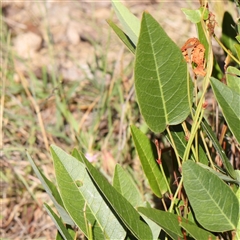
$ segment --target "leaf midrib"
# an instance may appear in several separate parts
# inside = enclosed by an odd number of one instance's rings
[[[165,100],[163,93],[162,85],[159,83],[161,83],[160,80],[160,76],[158,68],[156,56],[153,45],[154,43],[153,39],[151,37],[150,31],[148,31],[149,37],[151,41],[150,44],[153,55],[155,67],[156,70],[158,83],[162,99],[163,99],[163,106],[165,121],[166,125],[168,122],[167,111],[166,107]]]

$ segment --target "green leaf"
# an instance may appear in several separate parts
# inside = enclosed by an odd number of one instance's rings
[[[240,123],[240,109],[239,105],[240,101],[240,94],[239,94],[219,81],[219,80],[212,78],[210,78],[210,82],[213,89],[214,94],[221,108],[226,121],[227,122],[230,129],[237,140],[239,144],[240,142],[240,133],[239,129]]]
[[[240,70],[234,67],[230,66],[227,69],[226,75],[227,83],[228,87],[229,87],[240,95]]]
[[[82,163],[84,164],[84,162],[83,162],[79,153],[77,149],[75,148],[74,147],[72,154],[72,156],[78,160]]]
[[[159,237],[159,235],[161,231],[161,227],[153,221],[146,216],[144,214],[140,213],[141,216],[149,226],[151,229],[153,237],[152,239],[158,239]],[[149,202],[145,202],[141,207],[146,207],[150,209],[151,209],[151,206]]]
[[[138,18],[134,15],[118,0],[112,0],[112,5],[117,16],[119,20],[123,27],[123,29],[125,33],[136,47],[138,39],[140,28],[140,22]]]
[[[55,214],[51,208],[45,203],[44,202],[44,206],[49,215],[55,224],[58,230],[61,234],[61,235],[65,240],[69,240],[73,239],[59,217]]]
[[[209,231],[218,232],[222,232],[231,230],[235,229],[238,221],[239,215],[239,204],[237,199],[235,195],[232,191],[229,186],[228,186],[214,174],[205,169],[204,169],[194,162],[189,160],[183,163],[182,168],[183,182],[186,193],[188,197],[196,218],[200,225]]]
[[[199,23],[203,17],[204,20],[206,20],[208,19],[209,12],[205,7],[205,11],[203,7],[199,8],[201,9],[194,10],[190,9],[182,8],[181,9],[186,16],[186,18],[192,22],[193,23]]]
[[[152,239],[152,234],[150,229],[148,225],[143,221],[138,213],[133,207],[115,188],[110,185],[106,178],[101,175],[101,173],[96,170],[82,154],[80,154],[92,178],[99,189],[111,206],[111,207],[122,221],[125,225],[137,239]]]
[[[74,158],[66,153],[62,150],[55,146],[51,146],[51,151],[53,159],[56,178],[60,193],[66,209],[74,221],[75,223],[84,234],[86,236],[88,236],[88,232],[86,222],[93,226],[96,220],[87,207],[85,203],[85,200],[80,192],[76,183],[74,177],[70,176],[65,167],[61,161],[62,160],[66,159],[70,167],[72,162]],[[79,174],[80,171],[83,172],[85,166],[81,167],[80,161],[78,166],[74,172],[72,168],[72,173]],[[95,230],[95,235],[99,237],[103,237],[103,235],[98,227],[93,229]]]
[[[55,240],[64,240],[64,239],[60,233],[59,232],[58,230],[57,233]]]
[[[167,185],[163,177],[163,175],[156,160],[158,158],[157,155],[156,148],[154,144],[136,127],[132,125],[131,127],[131,131],[136,149],[141,162],[142,167],[147,178],[150,186],[152,190],[156,196],[161,197],[167,190]]]
[[[81,229],[86,231],[85,226],[85,215],[90,222],[92,226],[93,233],[96,239],[102,239],[103,237],[102,232],[104,232],[106,238],[115,239],[124,239],[126,235],[125,231],[101,195],[96,188],[88,174],[85,168],[85,165],[75,158],[69,155],[59,148],[55,146],[51,146],[51,150],[54,160],[54,164],[56,173],[56,177],[57,181],[64,204],[66,208],[76,223]],[[97,220],[99,226],[100,227],[96,226],[95,219]],[[86,202],[89,209],[85,206]],[[97,228],[101,227],[101,231]],[[85,207],[86,211],[84,212]],[[89,208],[91,211],[90,213]]]
[[[181,221],[180,226],[184,229],[195,239],[208,239],[212,240],[217,239],[215,240],[219,239],[211,233],[206,231],[206,230],[203,229],[198,227],[198,226],[193,223],[192,224],[189,220],[188,222],[182,222]]]
[[[134,181],[130,175],[118,164],[117,164],[115,168],[113,182],[113,187],[123,196],[130,202],[132,206],[136,207],[141,205],[142,204],[143,204],[142,196],[137,187]]]
[[[135,54],[135,50],[136,46],[135,46],[127,35],[114,23],[110,20],[107,20],[108,23],[114,31],[122,41],[129,50],[134,54]]]
[[[195,10],[183,8],[181,8],[182,12],[185,14],[186,18],[192,22],[193,23],[197,23],[201,21],[201,12],[199,10]]]
[[[203,120],[201,122],[201,126],[205,131],[207,134],[208,138],[212,141],[213,145],[215,148],[221,159],[223,164],[226,169],[228,174],[234,179],[236,179],[236,174],[233,167],[229,161],[229,160],[226,155],[221,146],[217,138],[211,128],[207,122],[205,118],[203,118]],[[193,111],[195,111],[194,108]]]
[[[136,51],[136,57],[134,73],[135,77],[135,87],[139,106],[141,113],[150,129],[154,132],[163,132],[167,125],[175,125],[185,120],[190,112],[188,100],[187,64],[183,57],[182,53],[176,44],[170,39],[162,28],[154,18],[149,14],[145,12],[142,18],[140,35]]]
[[[161,229],[156,223],[144,215],[140,213],[141,216],[148,225],[150,228],[152,232],[152,237],[153,235],[152,239],[158,239]]]
[[[183,219],[182,218],[174,214],[151,208],[138,207],[138,211],[143,214],[156,223],[173,239],[183,239],[183,234],[179,225],[179,219]]]
[[[70,225],[74,225],[74,223],[72,219],[71,219],[69,215],[64,208],[64,206],[62,200],[56,187],[51,181],[47,179],[37,166],[27,151],[27,156],[30,163],[35,173],[41,182],[45,190],[54,204],[59,214],[65,223]]]

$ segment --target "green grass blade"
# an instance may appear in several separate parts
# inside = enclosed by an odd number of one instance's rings
[[[230,129],[237,140],[239,144],[240,142],[240,133],[239,129],[240,123],[240,94],[239,94],[218,80],[214,78],[211,78],[210,80],[213,91],[216,98],[221,108],[226,121]]]
[[[226,184],[214,174],[203,168],[194,162],[189,160],[183,163],[182,169],[183,175],[183,184],[191,205],[196,218],[200,225],[206,229],[210,231],[217,232],[222,232],[231,230],[235,229],[239,218],[239,204],[236,196],[227,184]]]
[[[144,13],[142,18],[140,35],[136,51],[136,58],[134,71],[135,79],[135,87],[139,106],[141,113],[150,129],[154,132],[160,132],[164,131],[167,125],[175,125],[184,121],[190,112],[188,98],[187,65],[179,48],[167,35],[163,29],[153,17],[149,13]]]
[[[118,163],[115,168],[113,182],[113,187],[123,196],[130,202],[132,206],[136,207],[141,205],[143,202],[142,196],[133,179]]]
[[[125,34],[128,36],[135,46],[137,45],[138,38],[140,30],[140,20],[125,7],[120,1],[116,0],[112,0],[112,5],[117,16],[119,20],[123,27]]]
[[[61,220],[47,204],[45,202],[44,206],[49,215],[55,224],[58,230],[61,234],[61,235],[65,240],[69,240],[73,239],[72,237],[67,230],[65,226]]]
[[[143,240],[148,239],[152,239],[152,234],[150,229],[148,225],[143,221],[142,221],[140,216],[138,213],[128,201],[113,187],[111,185],[106,179],[106,178],[101,175],[101,173],[96,170],[82,154],[81,156],[92,178],[99,189],[107,200],[111,206],[111,207],[115,212],[125,225],[137,239]]]
[[[132,125],[131,127],[131,131],[136,149],[141,162],[142,167],[146,176],[148,179],[149,184],[153,192],[156,196],[161,197],[167,190],[168,189],[162,173],[156,160],[157,160],[158,156],[157,157],[156,147],[138,128]]]

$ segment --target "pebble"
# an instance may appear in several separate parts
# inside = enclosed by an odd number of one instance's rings
[[[23,33],[17,36],[14,41],[14,47],[18,55],[23,58],[33,57],[37,51],[41,48],[42,40],[42,38],[38,35],[32,32],[26,32],[28,33]]]
[[[67,33],[66,31],[67,38],[70,43],[70,44],[75,45],[77,45],[80,41],[80,37],[78,27],[78,25],[73,22],[71,22],[68,24]]]

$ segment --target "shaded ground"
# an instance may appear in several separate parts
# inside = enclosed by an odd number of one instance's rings
[[[1,122],[3,131],[0,132],[3,140],[2,146],[3,152],[0,162],[1,170],[1,237],[11,239],[54,239],[56,231],[54,225],[43,209],[43,202],[50,202],[46,194],[42,189],[26,158],[25,149],[28,151],[50,180],[54,175],[49,152],[49,145],[53,143],[68,151],[76,147],[85,153],[91,161],[94,161],[110,176],[116,162],[124,163],[132,161],[136,158],[132,150],[128,128],[130,123],[142,124],[133,95],[132,67],[133,57],[122,45],[105,21],[108,17],[116,20],[111,11],[111,5],[109,1],[97,1],[93,2],[77,1],[67,2],[63,1],[53,2],[18,2],[2,1],[2,13],[3,27],[1,36],[3,84],[0,86],[3,91],[1,106],[4,112]],[[198,6],[198,2],[167,2],[147,1],[129,2],[125,4],[138,16],[145,10],[149,11],[161,24],[172,39],[180,46],[190,37],[196,36],[194,26],[187,21],[181,12],[180,7],[192,8]],[[222,2],[213,4],[220,20],[224,8]],[[133,169],[138,170],[139,166],[132,164]]]

